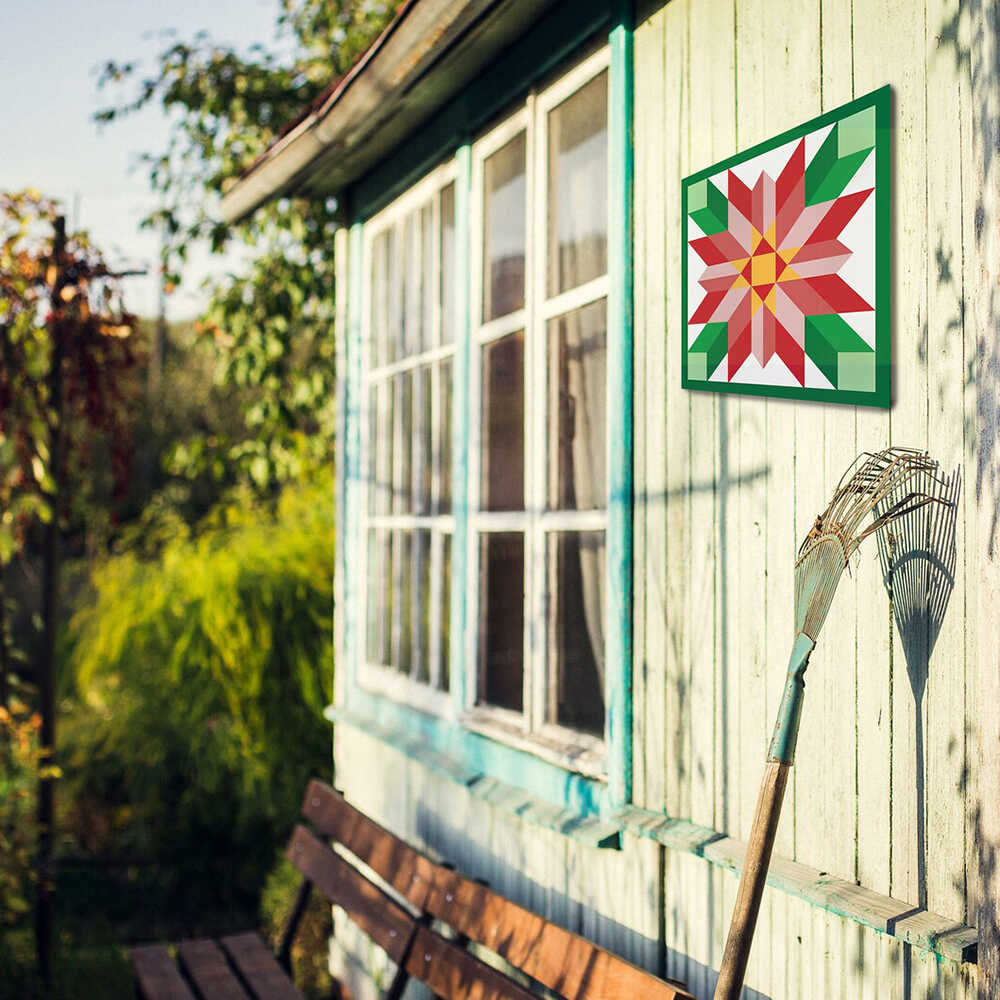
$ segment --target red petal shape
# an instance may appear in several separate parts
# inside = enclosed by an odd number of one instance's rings
[[[800,386],[804,386],[804,365],[805,355],[803,349],[780,323],[775,321],[775,351],[797,381]]]
[[[817,226],[807,241],[809,245],[836,239],[861,206],[867,199],[874,189],[869,189],[837,198],[832,204],[829,210]]]
[[[707,266],[745,257],[746,253],[734,236],[728,230],[715,234],[697,238],[690,241],[690,245]]]
[[[833,274],[814,277],[806,280],[811,284],[813,289],[827,302],[830,308],[826,312],[842,313],[846,312],[873,311],[873,306],[868,303],[838,275]]]
[[[728,197],[730,202],[748,221],[752,221],[751,217],[752,209],[752,194],[750,189],[730,170],[728,174]]]
[[[689,320],[689,324],[705,323],[709,321],[712,315],[725,296],[725,291],[708,292],[694,313]]]
[[[728,352],[727,359],[727,380],[731,380],[748,357],[752,346],[751,309],[749,292],[734,312],[729,322]]]

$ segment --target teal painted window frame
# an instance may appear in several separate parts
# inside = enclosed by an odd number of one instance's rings
[[[583,817],[607,814],[631,801],[632,751],[632,415],[633,377],[632,254],[632,133],[633,77],[631,13],[588,0],[578,4],[561,3],[479,77],[460,102],[448,106],[423,130],[415,148],[372,170],[345,199],[351,210],[344,401],[343,515],[346,537],[338,548],[345,606],[343,638],[346,675],[343,706],[353,719],[366,718],[454,762],[458,774],[493,777]],[[460,718],[467,703],[465,653],[469,623],[466,611],[469,502],[468,491],[469,422],[458,415],[468,414],[470,339],[469,276],[460,274],[453,395],[453,511],[450,717],[435,716],[365,689],[359,682],[365,624],[358,618],[360,581],[350,575],[361,554],[361,520],[364,491],[361,446],[362,329],[364,222],[450,154],[457,161],[456,220],[469,218],[472,167],[471,138],[475,130],[601,33],[605,35],[610,49],[608,127],[610,209],[608,261],[609,502],[607,516],[606,759],[607,781],[588,777],[534,753],[464,727]],[[470,261],[469,226],[457,225],[456,257],[462,268]]]

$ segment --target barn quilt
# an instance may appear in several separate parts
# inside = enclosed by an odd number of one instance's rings
[[[890,92],[888,86],[685,179],[682,186],[682,282],[683,316],[682,381],[683,387],[889,407],[890,403]]]

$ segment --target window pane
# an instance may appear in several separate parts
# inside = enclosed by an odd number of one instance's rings
[[[478,701],[516,711],[523,711],[523,688],[524,674],[523,651],[524,623],[523,591],[524,585],[524,542],[522,533],[484,533],[480,539],[480,619],[479,630],[480,660]]]
[[[440,513],[451,513],[452,460],[452,365],[450,359],[440,362],[439,382],[440,404],[438,447],[438,497],[437,508]]]
[[[526,212],[525,137],[523,131],[484,162],[484,227],[483,320],[487,321],[522,308],[524,303]]]
[[[400,252],[400,242],[397,225],[386,231],[385,260],[387,316],[386,321],[386,347],[384,360],[387,364],[396,360],[401,354],[402,318],[402,292]]]
[[[373,366],[377,367],[385,363],[387,354],[386,335],[387,303],[386,270],[386,255],[387,235],[384,231],[375,237],[372,244],[370,299],[370,320],[371,332],[370,355]]]
[[[403,224],[405,237],[405,252],[402,275],[404,295],[403,308],[404,348],[401,357],[410,356],[420,351],[420,332],[422,311],[421,292],[420,246],[420,214],[418,209],[407,216]]]
[[[409,675],[412,663],[413,603],[413,583],[412,532],[397,529],[394,533],[394,578],[396,599],[394,603],[395,616],[393,620],[393,654],[392,665],[403,674]]]
[[[454,311],[455,283],[455,184],[451,183],[440,192],[440,287],[441,343],[452,343],[455,338],[455,315]]]
[[[440,584],[441,590],[441,599],[440,646],[438,670],[438,688],[447,692],[450,688],[450,678],[449,674],[450,654],[451,589],[451,546],[452,536],[448,534],[442,534],[442,563]]]
[[[603,531],[551,533],[548,538],[548,564],[550,611],[548,643],[549,655],[549,675],[547,717],[549,721],[601,737],[604,730],[604,677],[605,539]]]
[[[367,621],[366,638],[366,660],[371,663],[381,663],[382,649],[380,643],[379,624],[382,618],[381,597],[381,578],[380,565],[382,558],[378,529],[369,529],[367,543],[367,558],[366,573],[367,577],[366,600]]]
[[[418,478],[416,486],[417,507],[416,512],[422,514],[429,513],[431,508],[432,476],[433,471],[432,374],[432,366],[422,366],[415,371],[417,396],[415,403],[415,411],[419,419],[418,439],[416,443],[419,449],[419,456],[414,468]]]
[[[426,350],[434,345],[434,285],[435,271],[434,250],[433,203],[429,202],[422,207],[420,216],[421,248],[421,283],[420,296],[422,305],[421,316],[421,326],[419,340],[419,350]]]
[[[414,677],[422,683],[428,683],[430,679],[430,661],[429,644],[431,629],[431,530],[420,529],[416,533],[415,562],[415,574],[418,585],[414,592],[417,604],[414,617],[416,625],[413,654]]]
[[[389,666],[393,661],[392,643],[395,603],[395,579],[393,559],[395,538],[392,532],[377,532],[379,562],[376,568],[379,574],[377,582],[381,602],[376,604],[374,609],[379,618],[377,625],[378,632],[377,647],[378,652],[374,662]]]
[[[553,295],[577,286],[605,273],[607,267],[607,73],[603,72],[551,112],[548,121],[548,293]]]
[[[548,322],[548,503],[550,509],[604,509],[606,501],[606,302],[602,300]]]
[[[413,435],[412,372],[406,371],[395,377],[395,426],[397,459],[393,471],[393,512],[399,514],[409,513],[412,508],[411,483]]]
[[[524,333],[519,331],[483,346],[481,485],[481,508],[485,510],[518,510],[523,508],[524,498]]]

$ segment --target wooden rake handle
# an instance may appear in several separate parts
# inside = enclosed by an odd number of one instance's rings
[[[789,772],[793,761],[804,693],[804,675],[815,641],[802,633],[796,637],[789,663],[785,687],[775,726],[746,852],[739,888],[713,1000],[738,1000],[741,992],[758,914],[781,812]]]
[[[768,761],[762,782],[745,858],[737,897],[713,1000],[738,1000],[741,992],[762,896],[764,888],[791,764],[778,761]]]

